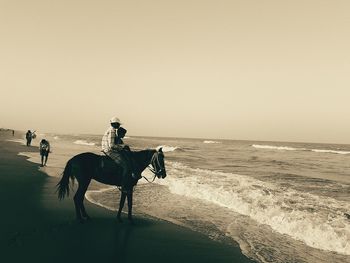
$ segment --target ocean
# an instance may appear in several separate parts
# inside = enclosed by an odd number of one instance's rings
[[[134,194],[134,212],[169,221],[205,234],[215,240],[239,245],[245,255],[259,262],[350,262],[350,145],[305,143],[194,139],[174,138],[128,137],[123,141],[134,150],[162,147],[165,154],[167,177],[163,179],[156,179],[154,183],[148,183],[143,178],[136,187]],[[69,145],[66,147],[77,147],[74,151],[86,151],[99,152],[101,135],[46,135],[52,143],[54,156],[55,145]],[[117,210],[120,192],[114,187],[100,185],[87,192],[86,196],[89,201],[112,210]],[[142,174],[148,178],[152,178],[151,172],[147,170]]]

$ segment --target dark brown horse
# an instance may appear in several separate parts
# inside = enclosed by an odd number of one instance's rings
[[[65,168],[61,179],[57,185],[58,197],[60,200],[69,195],[69,177],[74,184],[74,178],[76,178],[78,182],[78,188],[73,198],[75,206],[77,219],[80,223],[90,218],[86,212],[83,202],[84,200],[85,194],[92,179],[105,184],[118,186],[122,186],[122,168],[117,165],[110,157],[87,152],[75,156],[68,161]],[[131,157],[135,166],[135,171],[140,174],[150,165],[153,167],[149,169],[159,178],[166,178],[166,172],[164,162],[164,155],[161,148],[158,151],[153,149],[131,152]],[[132,203],[133,187],[137,184],[138,180],[130,176],[127,184],[122,187],[126,191],[122,191],[120,201],[117,217],[120,222],[121,220],[121,213],[125,202],[126,196],[128,201],[128,218],[132,223]]]

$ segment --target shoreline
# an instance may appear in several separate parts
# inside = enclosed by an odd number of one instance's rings
[[[212,240],[202,234],[163,220],[153,218],[140,214],[135,214],[136,226],[131,226],[127,222],[117,223],[115,219],[115,213],[86,201],[86,206],[93,219],[85,224],[76,223],[72,196],[60,202],[54,191],[58,178],[49,176],[38,168],[38,163],[28,162],[28,157],[18,155],[19,152],[37,152],[39,157],[38,149],[34,146],[29,147],[5,140],[10,139],[22,139],[17,131],[15,137],[0,134],[0,147],[2,154],[0,162],[0,180],[2,187],[0,197],[3,204],[3,211],[0,223],[2,229],[0,239],[5,252],[2,258],[12,262],[41,260],[39,261],[64,262],[83,261],[92,262],[98,260],[119,260],[118,262],[154,261],[159,262],[253,262],[241,253],[240,248]],[[50,155],[48,165],[50,167]]]

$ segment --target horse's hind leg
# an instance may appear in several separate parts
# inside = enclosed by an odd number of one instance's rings
[[[75,208],[76,214],[76,218],[79,222],[83,222],[83,220],[80,212],[80,208],[78,200],[78,194],[76,193],[73,199],[74,199]]]
[[[83,218],[90,218],[87,214],[84,207],[83,202],[85,194],[86,191],[90,182],[90,180],[87,182],[83,183],[79,183],[79,185],[76,193],[74,197],[74,201],[75,205],[76,213],[77,220],[82,223],[84,221]]]
[[[119,222],[122,222],[121,217],[121,212],[124,206],[126,197],[126,193],[123,191],[122,190],[121,195],[119,206],[119,209],[117,214],[117,218]]]

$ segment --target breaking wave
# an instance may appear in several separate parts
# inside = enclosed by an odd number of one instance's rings
[[[75,143],[74,144],[82,145],[93,146],[96,144],[92,142],[88,142],[84,140],[77,140],[73,142]]]
[[[180,148],[176,146],[175,146],[159,145],[161,146],[156,147],[157,149],[162,148],[162,151],[165,152],[172,152]]]
[[[285,146],[277,146],[265,145],[253,144],[252,147],[259,149],[267,149],[278,150],[297,151],[310,151],[320,153],[326,153],[341,154],[345,155],[346,154],[350,154],[350,151],[335,150],[323,149],[313,149],[301,148],[297,148]]]
[[[350,151],[343,151],[327,150],[317,149],[313,149],[310,151],[321,153],[330,153],[337,154],[341,154],[345,155],[346,154],[350,154]]]
[[[229,209],[240,214],[248,216],[257,222],[261,224],[267,225],[280,234],[285,234],[296,240],[302,241],[307,245],[314,248],[336,252],[345,255],[350,255],[350,224],[344,214],[350,210],[350,205],[345,202],[336,200],[328,197],[324,197],[302,192],[288,188],[261,181],[247,176],[206,170],[190,168],[179,163],[170,163],[169,173],[176,175],[168,178],[160,183],[167,186],[172,193],[188,197],[200,199]]]
[[[210,144],[221,143],[218,141],[205,140],[204,142],[203,140],[203,143]]]
[[[260,149],[269,149],[284,150],[288,150],[293,151],[297,150],[301,150],[304,148],[299,148],[299,149],[291,147],[283,146],[275,146],[265,145],[261,145],[253,144],[252,147]]]

